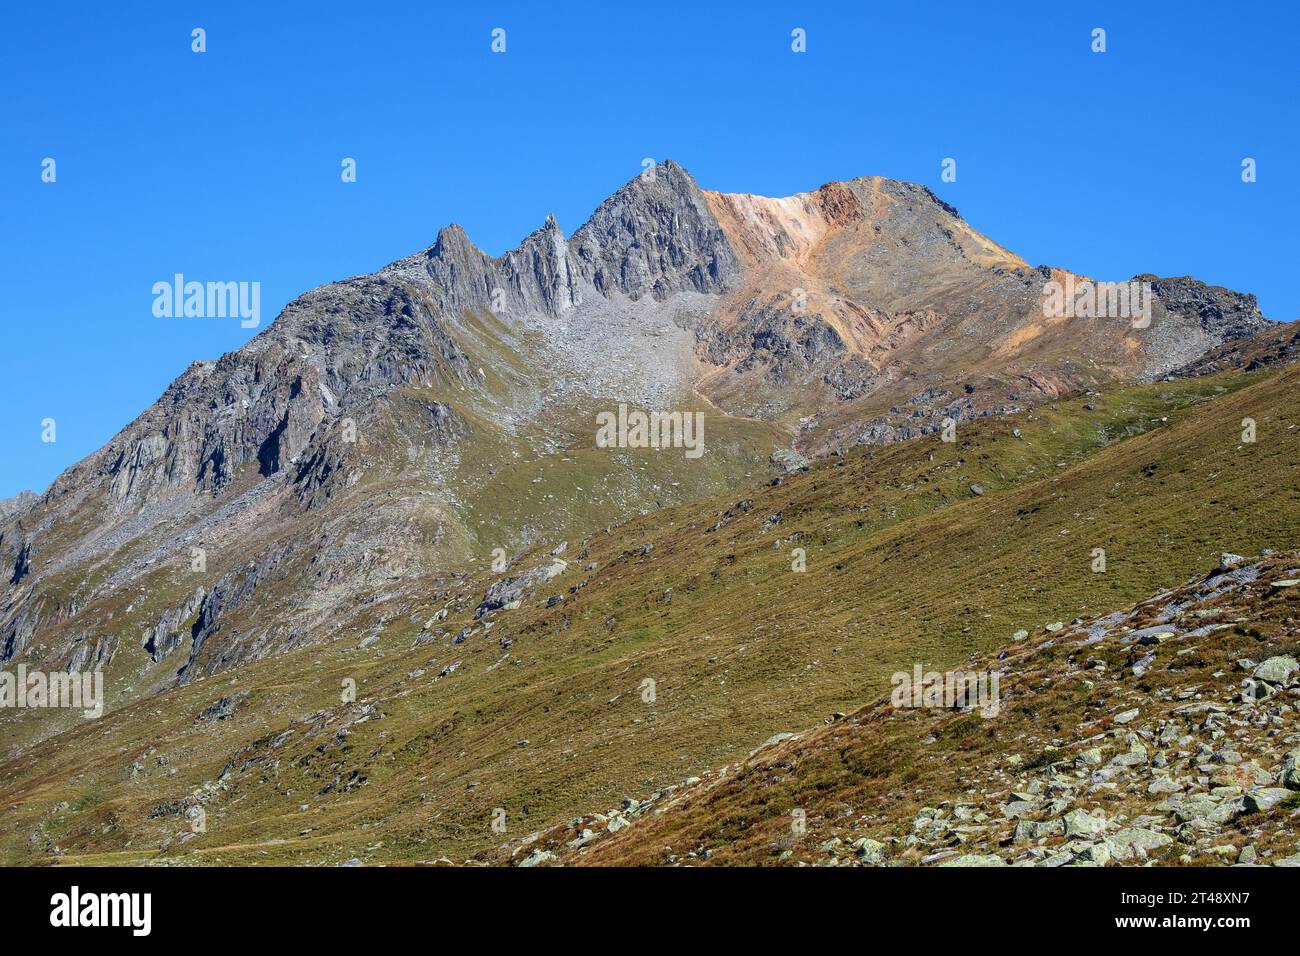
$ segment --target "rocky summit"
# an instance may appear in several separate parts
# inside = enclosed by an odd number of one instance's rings
[[[242,349],[188,367],[150,408],[44,491],[0,501],[0,661],[6,670],[95,672],[103,681],[102,717],[46,706],[0,708],[5,744],[0,856],[17,861],[348,861],[937,863],[1278,862],[1293,858],[1295,680],[1288,583],[1296,524],[1295,328],[1268,321],[1250,293],[1139,272],[1118,285],[1025,260],[980,233],[927,187],[870,176],[779,199],[703,190],[680,165],[663,161],[624,185],[568,236],[554,217],[497,258],[451,224],[424,251],[301,295]],[[926,655],[925,667],[1005,668],[1003,717],[862,706]],[[1227,551],[1256,556],[1150,604],[1134,605]],[[797,840],[779,823],[804,811]],[[826,711],[855,714],[807,731]]]

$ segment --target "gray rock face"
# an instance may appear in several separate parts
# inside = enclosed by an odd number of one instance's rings
[[[655,166],[650,182],[639,176],[600,205],[589,220],[574,236],[571,245],[578,273],[602,295],[618,290],[633,299],[649,294],[660,301],[675,292],[722,293],[738,282],[741,269],[726,237],[691,176],[670,159]]]
[[[242,697],[241,695],[223,697],[210,705],[197,715],[196,722],[212,722],[230,719],[234,714]]]
[[[475,248],[459,225],[446,228],[425,255],[401,261],[390,270],[408,276],[421,268],[434,283],[433,294],[442,312],[453,314],[465,309],[490,310],[493,290],[501,289],[506,311],[561,315],[594,299],[619,293],[634,301],[646,295],[661,301],[678,292],[720,294],[739,282],[740,267],[726,237],[691,176],[675,162],[666,161],[655,166],[653,179],[637,177],[602,203],[584,225],[567,241],[553,215],[515,249],[494,260]]]
[[[285,565],[293,552],[292,546],[286,546],[225,574],[203,596],[190,630],[191,644],[187,661],[176,671],[179,683],[187,683],[204,674],[215,672],[259,656],[261,634],[245,633],[232,635],[215,654],[205,654],[205,645],[222,630],[228,615],[237,610],[247,608],[254,603],[260,589],[272,579],[286,573]],[[285,644],[292,646],[292,639]]]
[[[183,626],[196,615],[206,595],[205,589],[200,585],[185,603],[165,612],[155,627],[143,635],[142,646],[156,664],[173,651],[181,641]]]
[[[39,496],[30,491],[22,491],[15,497],[0,499],[0,518],[7,518],[25,511],[39,500]]]
[[[1153,294],[1159,298],[1167,312],[1195,319],[1205,334],[1219,341],[1229,341],[1254,335],[1268,328],[1272,324],[1261,312],[1255,295],[1209,285],[1190,277],[1162,278],[1151,275],[1134,276],[1135,281],[1151,281]]]
[[[1132,282],[1150,282],[1153,299],[1153,318],[1148,332],[1148,378],[1154,379],[1183,367],[1222,343],[1248,338],[1266,330],[1273,324],[1260,312],[1255,296],[1203,283],[1190,277],[1162,278],[1147,274],[1135,276]]]

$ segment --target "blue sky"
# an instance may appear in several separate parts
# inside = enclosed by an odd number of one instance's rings
[[[432,243],[439,227],[455,220],[487,251],[500,254],[554,213],[569,234],[601,199],[639,172],[643,157],[676,159],[706,188],[784,196],[837,179],[876,174],[929,184],[981,231],[1029,259],[1116,281],[1141,272],[1195,277],[1257,294],[1266,315],[1300,319],[1297,255],[1297,4],[1174,3],[519,3],[97,3],[7,4],[0,16],[0,323],[0,496],[45,488],[59,472],[108,441],[195,359],[217,357],[255,334],[234,319],[159,319],[152,314],[152,285],[180,272],[193,279],[261,282],[263,326],[293,297],[319,284],[371,270]],[[1242,157],[1257,159],[1258,182],[1241,183]],[[340,181],[342,158],[357,159],[357,183]],[[207,53],[190,51],[194,27],[207,30]],[[941,182],[941,161],[957,159],[957,182]],[[807,53],[789,49],[795,27],[807,30]],[[1095,27],[1107,30],[1104,55],[1089,50]],[[506,54],[489,49],[495,27],[506,29]],[[57,442],[40,441],[44,418],[56,419]],[[40,181],[45,157],[57,161],[55,183]]]

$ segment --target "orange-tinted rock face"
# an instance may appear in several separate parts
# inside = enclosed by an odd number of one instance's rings
[[[926,187],[871,176],[780,199],[709,192],[703,194],[742,267],[740,282],[711,314],[702,337],[704,354],[715,366],[701,386],[720,406],[747,414],[812,418],[817,422],[796,440],[812,451],[863,440],[887,440],[934,427],[945,417],[971,417],[1106,382],[1144,380],[1167,373],[1222,341],[1254,333],[1267,325],[1250,296],[1142,275],[1125,283],[1101,283],[1058,268],[1036,268],[978,232]],[[891,409],[910,403],[907,423],[891,419]]]

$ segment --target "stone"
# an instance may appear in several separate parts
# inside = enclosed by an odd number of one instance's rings
[[[1014,843],[1028,842],[1050,837],[1064,835],[1065,829],[1063,821],[1059,819],[1043,821],[1020,820],[1016,823],[1012,839]]]
[[[1085,766],[1098,766],[1102,764],[1104,758],[1102,748],[1098,747],[1094,747],[1080,751],[1076,758],[1076,763]]]
[[[751,757],[763,750],[779,743],[794,736],[792,732],[781,732],[770,737],[749,753]]]
[[[941,867],[998,867],[1007,865],[1005,860],[995,855],[989,854],[966,854],[944,860],[937,865]]]
[[[1001,808],[1002,814],[1009,819],[1013,819],[1036,811],[1039,805],[1037,800],[1033,801],[1017,801],[1005,804]]]
[[[1242,683],[1242,701],[1248,703],[1266,698],[1273,692],[1273,688],[1264,681],[1258,681],[1252,678],[1245,678]]]
[[[1173,793],[1177,793],[1183,791],[1183,785],[1177,781],[1169,777],[1154,777],[1147,788],[1147,793],[1153,795]]]
[[[567,561],[554,556],[547,564],[540,565],[523,574],[498,580],[487,589],[483,599],[476,610],[475,617],[480,618],[497,611],[518,608],[527,592],[561,574],[567,569]]]
[[[1111,759],[1110,765],[1117,767],[1128,767],[1141,766],[1147,764],[1147,756],[1145,750],[1141,751],[1131,751],[1118,755]]]
[[[1081,809],[1077,808],[1066,813],[1063,819],[1066,838],[1090,837],[1104,832],[1107,826],[1107,822],[1103,817],[1095,816]]]
[[[223,697],[206,708],[195,717],[196,721],[222,721],[233,717],[238,705],[246,694],[240,694],[233,697]]]
[[[1245,812],[1252,813],[1269,811],[1293,795],[1291,791],[1285,788],[1269,787],[1248,790],[1242,799]]]
[[[1278,783],[1291,790],[1300,790],[1300,749],[1296,749],[1287,754],[1284,759]]]
[[[1275,656],[1266,660],[1257,667],[1252,676],[1257,680],[1276,685],[1285,684],[1296,671],[1300,669],[1300,665],[1295,658],[1288,656]]]
[[[1105,866],[1111,861],[1112,853],[1109,844],[1105,841],[1081,847],[1068,865],[1075,866]]]
[[[1117,860],[1142,859],[1150,852],[1173,842],[1173,838],[1165,834],[1145,828],[1134,827],[1122,829],[1107,838],[1107,842],[1113,855]]]
[[[535,867],[557,859],[556,854],[543,850],[534,850],[527,858],[519,863],[518,866],[523,867]]]
[[[1148,633],[1141,636],[1137,642],[1139,645],[1146,646],[1158,645],[1176,636],[1176,632],[1169,630],[1157,630],[1152,633]]]
[[[886,847],[882,842],[865,837],[855,840],[852,844],[852,848],[856,856],[863,862],[870,865],[877,865],[883,861],[886,855]]]
[[[1207,815],[1209,822],[1218,825],[1223,825],[1231,822],[1240,816],[1248,812],[1245,796],[1235,796],[1224,800]]]

